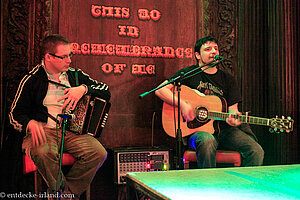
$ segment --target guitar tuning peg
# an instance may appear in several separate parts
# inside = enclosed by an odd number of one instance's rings
[[[285,119],[284,115],[283,117],[282,115],[282,119]]]
[[[278,115],[276,115],[276,120],[278,117]]]

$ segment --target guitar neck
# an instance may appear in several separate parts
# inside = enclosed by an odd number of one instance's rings
[[[238,119],[243,123],[247,123],[251,124],[262,125],[269,126],[270,124],[270,119],[257,117],[242,115],[233,115],[232,113],[232,117]],[[217,112],[213,111],[209,111],[208,114],[208,118],[211,119],[220,120],[224,121],[228,118],[229,118],[230,113]]]

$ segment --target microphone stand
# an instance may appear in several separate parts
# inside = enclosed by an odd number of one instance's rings
[[[180,123],[180,117],[181,113],[180,108],[180,97],[181,87],[181,83],[179,80],[177,83],[176,81],[177,89],[178,105],[178,109],[177,116],[178,114],[178,119],[177,121],[178,127],[176,131],[176,135],[177,147],[176,145],[177,152],[177,156],[176,169],[180,170],[184,169],[184,165],[182,157],[182,148],[183,144],[182,133]],[[182,74],[183,76],[184,78],[184,74]]]
[[[184,169],[184,166],[182,156],[182,146],[183,142],[182,138],[182,134],[180,126],[180,118],[181,114],[180,107],[180,99],[181,85],[181,81],[185,79],[196,75],[200,73],[201,73],[209,68],[213,67],[221,62],[224,58],[220,57],[218,61],[215,59],[205,64],[185,73],[186,74],[183,73],[176,77],[168,81],[168,82],[153,89],[140,95],[139,96],[140,99],[153,92],[171,83],[175,83],[177,87],[177,91],[178,103],[177,108],[178,114],[177,112],[178,117],[177,121],[178,127],[176,131],[176,139],[177,143],[176,145],[177,155],[176,170],[180,170]],[[202,69],[200,68],[207,66],[206,68]]]
[[[57,181],[56,186],[56,191],[59,192],[59,196],[58,199],[60,199],[61,193],[61,191],[65,188],[62,188],[62,175],[63,177],[62,171],[62,167],[63,151],[64,145],[65,135],[67,120],[71,118],[71,116],[67,114],[59,114],[58,116],[62,118],[62,132],[61,143],[59,151],[60,156],[59,161],[59,169]]]

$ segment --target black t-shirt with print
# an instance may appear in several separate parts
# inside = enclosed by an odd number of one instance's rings
[[[227,103],[227,107],[233,105],[242,101],[242,96],[241,98],[240,90],[234,77],[230,74],[219,69],[215,74],[208,74],[204,72],[198,74],[189,78],[183,80],[181,85],[185,85],[193,89],[198,89],[202,93],[208,95],[214,95],[221,96],[226,99]],[[173,78],[178,77],[182,72],[186,73],[198,67],[197,64],[189,67],[182,69],[175,73],[169,80]],[[248,125],[242,124],[239,128],[246,133],[252,137],[257,141],[256,137]],[[231,127],[224,121],[219,121],[221,131],[225,130]],[[186,76],[189,77],[189,75]]]
[[[242,96],[241,98],[240,90],[234,77],[230,74],[218,69],[218,71],[214,74],[208,74],[204,72],[194,75],[196,76],[189,77],[189,75],[186,76],[190,78],[187,78],[182,81],[182,85],[185,85],[193,89],[197,89],[198,90],[202,93],[206,95],[217,95],[217,96],[225,98],[228,106],[235,105],[233,104],[238,103],[242,101]],[[178,76],[182,73],[186,73],[198,67],[198,65],[193,65],[186,68],[184,68],[175,73],[170,79],[174,78]]]

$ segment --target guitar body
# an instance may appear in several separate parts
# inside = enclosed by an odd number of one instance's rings
[[[227,105],[225,99],[212,95],[206,96],[202,96],[197,92],[186,86],[182,85],[181,88],[181,94],[180,92],[181,101],[187,101],[191,104],[195,111],[200,108],[200,109],[204,109],[210,111],[223,112],[227,112]],[[216,120],[206,118],[204,119],[197,117],[193,121],[189,122],[184,121],[182,116],[180,116],[180,121],[182,136],[183,137],[187,136],[195,132],[199,131],[203,131],[208,132],[212,134],[216,132],[217,127],[214,127],[214,121]],[[165,131],[168,135],[175,138],[176,136],[176,132],[174,122],[175,121],[177,127],[178,117],[178,108],[166,103],[163,104],[162,119],[162,124]]]

